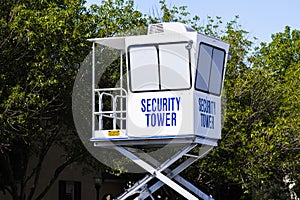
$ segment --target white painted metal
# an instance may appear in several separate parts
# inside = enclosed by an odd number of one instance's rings
[[[178,166],[173,170],[172,171],[168,169],[165,170],[167,174],[166,176],[170,178],[170,179],[174,179],[173,178],[179,182],[178,174],[180,173],[191,165],[196,161],[206,155],[212,148],[211,146],[203,145],[197,155],[189,156],[190,158],[185,161]],[[149,194],[153,193],[157,190],[162,186],[165,184],[161,181],[158,181],[150,187],[148,187],[147,192],[144,192],[139,195],[135,200],[142,200],[148,197],[150,195]],[[193,192],[198,196],[204,199],[205,200],[209,199],[212,200],[212,197],[208,196],[198,189],[193,188],[192,192]],[[183,185],[190,189],[190,185],[192,184],[188,183],[190,184],[181,184]],[[185,156],[188,155],[190,154],[185,154]],[[181,183],[184,181],[180,182]]]
[[[156,169],[146,162],[142,160],[131,152],[127,150],[123,147],[120,147],[116,146],[115,149],[131,160],[151,174],[151,179],[154,177],[158,178],[158,179],[166,184],[176,191],[184,197],[190,200],[198,200],[198,198],[193,195],[189,192],[173,181],[165,175],[161,173],[169,166],[175,162],[179,159],[187,152],[194,148],[194,147],[198,145],[191,145],[183,150],[183,151],[178,153],[172,158],[165,162],[163,165]],[[136,189],[129,192],[133,194],[137,189],[138,189],[144,185],[139,184],[141,185],[140,186],[135,188]],[[117,199],[122,200],[123,200],[127,198],[129,196],[125,195],[124,195],[120,198]],[[151,180],[145,179],[147,180],[147,182]]]
[[[122,99],[126,100],[127,96],[127,91],[123,88],[103,88],[101,89],[94,89],[94,90],[93,94],[97,94],[98,96],[98,111],[95,111],[95,106],[93,106],[93,118],[95,121],[95,116],[99,116],[98,122],[99,126],[98,130],[93,130],[93,138],[96,138],[95,132],[102,130],[103,130],[103,119],[104,117],[113,119],[113,125],[112,130],[116,130],[117,128],[117,120],[124,121],[127,119],[123,117],[122,118],[122,114],[126,114],[126,110],[123,110],[123,106],[118,112],[117,109],[117,102],[118,98],[122,100]],[[107,96],[111,98],[112,107],[112,111],[103,111],[103,96]],[[113,94],[113,92],[118,92],[119,90],[119,94]],[[117,114],[121,114],[121,117],[118,117]],[[122,125],[119,130],[122,131]],[[121,105],[122,103],[122,101],[121,100]],[[95,99],[92,100],[95,101]]]
[[[188,199],[199,199],[191,194],[172,180],[173,179],[179,182],[183,186],[191,191],[199,197],[205,200],[213,200],[213,198],[207,195],[187,181],[178,174],[188,167],[212,149],[212,146],[203,146],[199,151],[198,155],[189,156],[190,158],[185,161],[178,166],[172,171],[168,169],[168,167],[185,155],[190,155],[186,154],[198,145],[189,145],[173,156],[168,160],[159,166],[155,168],[151,165],[156,165],[160,162],[158,162],[148,154],[144,153],[140,150],[130,149],[132,148],[126,149],[123,147],[115,147],[115,149],[130,159],[150,173],[146,177],[139,181],[133,186],[123,194],[116,199],[123,200],[133,195],[133,194],[140,193],[140,195],[134,199],[137,200],[142,200],[150,196],[152,199],[151,194],[153,193],[162,186],[166,184],[183,196]],[[146,186],[148,182],[154,178],[158,178],[160,180],[150,187]],[[139,157],[145,158],[146,162]],[[138,153],[139,156],[136,156],[135,153]],[[166,175],[162,174],[164,171]]]
[[[124,88],[123,85],[123,53],[124,53],[122,49],[120,52],[120,88]],[[123,99],[122,91],[120,91],[120,110],[123,111]],[[123,130],[123,123],[124,122],[120,121],[120,129]],[[121,118],[123,118],[123,114],[125,113],[122,112],[120,115]],[[127,95],[126,96],[127,98]]]
[[[91,129],[92,133],[92,138],[96,137],[95,136],[95,108],[94,104],[95,106],[95,92],[94,94],[95,86],[95,44],[93,41],[92,50],[92,124],[91,122],[92,126],[92,131]]]
[[[141,193],[136,199],[155,198],[151,195],[164,184],[168,185],[187,199],[198,199],[211,200],[212,198],[201,191],[180,176],[181,172],[210,151],[221,137],[221,97],[220,92],[222,87],[229,45],[221,40],[200,34],[186,25],[178,23],[164,23],[156,25],[149,25],[148,35],[133,36],[127,37],[101,38],[89,39],[93,43],[92,66],[92,141],[95,147],[112,147],[150,173],[138,182],[118,198],[123,200],[137,193]],[[120,50],[120,88],[96,89],[95,71],[96,57],[96,43],[115,49]],[[149,155],[140,151],[138,157],[128,146],[133,146],[153,147],[153,145],[165,145],[170,143],[182,145],[187,143],[186,147],[161,164]],[[127,66],[127,91],[123,85],[123,52],[126,56]],[[102,104],[104,95],[110,98],[112,106],[111,110],[104,109]],[[167,168],[184,156],[190,157],[173,170]],[[112,127],[108,130],[103,130],[103,119],[112,121]],[[202,144],[198,155],[190,154],[191,150],[195,148],[198,144]],[[160,180],[148,188],[146,183],[155,178]],[[95,121],[98,117],[99,127],[95,127]],[[187,188],[197,196],[192,194],[182,187]],[[99,104],[96,109],[96,96]],[[126,102],[125,109],[122,101]],[[173,181],[179,182],[182,186]],[[115,134],[110,134],[111,130]]]
[[[175,180],[179,182],[179,183],[183,185],[195,194],[204,200],[213,200],[213,198],[212,197],[207,195],[203,192],[197,188],[192,184],[180,176],[178,175],[174,177]]]
[[[201,136],[194,141],[203,144],[217,145],[217,140],[221,139],[221,99],[220,94],[213,94],[201,91],[195,89],[197,73],[201,71],[208,89],[210,86],[213,92],[218,92],[217,88],[222,86],[224,74],[222,69],[225,68],[226,61],[229,45],[221,40],[203,35],[196,32],[183,24],[177,23],[168,23],[157,26],[153,25],[154,29],[149,27],[151,34],[146,35],[112,38],[100,38],[90,39],[93,43],[93,74],[95,69],[95,43],[99,44],[120,50],[120,84],[123,89],[123,64],[123,51],[126,55],[127,63],[128,94],[126,94],[126,100],[128,107],[126,107],[126,113],[120,113],[116,110],[112,110],[113,124],[113,129],[116,129],[117,116],[126,116],[126,134],[129,141],[133,138],[142,137],[146,140],[151,137],[155,136],[156,143],[165,137],[174,136],[180,137],[190,135]],[[93,125],[96,114],[100,118],[107,117],[107,113],[102,112],[100,104],[99,111],[93,114]],[[201,66],[197,71],[198,64],[204,61],[208,60],[203,64],[212,66],[206,69]],[[120,100],[121,111],[123,109],[123,96]],[[209,54],[210,50],[216,51],[216,54]],[[97,140],[93,131],[93,141]],[[123,129],[123,123],[120,123],[120,129]],[[202,54],[199,53],[200,49],[204,49]],[[101,143],[104,138],[98,138]],[[159,67],[159,75],[157,70],[155,69]],[[103,128],[100,121],[100,129]],[[212,59],[217,63],[212,63]],[[221,64],[224,60],[224,66]],[[216,59],[211,56],[215,55]],[[155,33],[157,29],[159,33]],[[219,79],[214,81],[209,80]]]
[[[125,50],[125,37],[111,37],[109,38],[98,38],[88,39],[88,41],[90,41],[94,43],[100,44],[111,48],[121,50]]]

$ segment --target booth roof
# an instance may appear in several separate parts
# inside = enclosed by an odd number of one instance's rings
[[[94,42],[105,46],[120,50],[125,50],[125,37],[111,37],[109,38],[98,38],[88,39],[88,41]]]

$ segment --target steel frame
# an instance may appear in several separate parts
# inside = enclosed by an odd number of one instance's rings
[[[197,200],[200,198],[206,200],[214,200],[211,196],[207,195],[192,184],[179,175],[181,172],[191,165],[196,161],[207,154],[213,147],[206,145],[202,145],[197,155],[187,154],[198,146],[194,143],[186,146],[180,151],[175,154],[169,159],[164,162],[157,167],[153,167],[153,165],[156,166],[159,162],[148,154],[140,150],[138,157],[131,148],[120,146],[116,146],[113,148],[147,171],[148,173],[145,177],[137,182],[131,187],[118,197],[115,199],[120,200],[124,200],[131,196],[135,194],[139,194],[134,200],[143,200],[150,196],[151,200],[155,198],[151,195],[165,184],[180,194],[187,199],[192,200]],[[172,170],[168,168],[182,157],[184,156],[190,157],[189,158]],[[158,180],[156,183],[150,186],[149,187],[147,183],[156,177]],[[185,189],[189,189],[192,193],[191,193]],[[177,181],[178,183],[174,182]],[[181,185],[177,184],[180,183]]]

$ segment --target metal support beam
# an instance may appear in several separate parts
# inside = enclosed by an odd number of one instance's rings
[[[186,155],[184,156],[189,156],[190,158],[185,161],[177,167],[172,171],[168,169],[164,170],[167,172],[167,177],[173,179],[173,178],[183,185],[190,189],[195,194],[205,200],[213,200],[213,198],[207,195],[200,190],[184,179],[178,175],[180,173],[185,169],[191,165],[196,161],[206,155],[213,147],[204,145],[201,148],[197,155],[184,154]],[[149,195],[149,193],[151,194],[158,190],[158,189],[164,185],[163,181],[158,181],[147,190],[150,192],[148,193],[142,193],[134,200],[141,200],[146,199]]]
[[[168,167],[179,159],[186,153],[195,147],[195,145],[190,145],[190,146],[186,148],[183,151],[176,154],[172,158],[168,160],[158,169],[156,169],[149,164],[142,160],[138,157],[123,147],[120,147],[116,146],[115,149],[128,158],[144,169],[152,175],[148,178],[151,180],[151,179],[155,177],[176,191],[184,197],[190,200],[197,200],[199,199],[189,192],[173,181],[165,175],[161,173],[163,171]],[[135,189],[131,191],[129,197],[133,194],[140,188],[145,184],[146,180],[149,181],[147,178],[142,185],[135,187]],[[128,197],[128,193],[127,195],[124,195],[120,198],[117,199],[121,200],[125,199]]]
[[[197,200],[197,196],[201,198],[205,200],[213,200],[213,198],[207,195],[179,175],[181,172],[191,165],[200,158],[210,151],[214,147],[210,146],[204,145],[199,149],[198,155],[187,154],[198,145],[197,144],[191,144],[186,146],[179,151],[170,158],[161,164],[154,158],[149,155],[141,150],[138,150],[133,148],[129,148],[118,146],[113,147],[119,152],[144,169],[150,174],[146,176],[135,184],[124,193],[117,198],[119,200],[124,200],[129,197],[136,193],[140,193],[138,197],[135,198],[135,200],[143,200],[148,197],[153,198],[152,194],[165,184],[169,186],[184,197],[190,200]],[[183,156],[188,156],[189,158],[182,163],[173,170],[168,169],[169,165],[170,166]],[[146,186],[148,182],[154,178],[160,179],[154,184],[150,187]],[[196,195],[195,196],[181,186],[187,188]],[[175,180],[182,185],[182,186],[179,185],[171,179]]]
[[[193,164],[197,159],[193,158],[190,158],[184,162],[173,170],[174,171],[169,170],[165,170],[169,172],[167,172],[167,177],[171,178],[170,179],[174,178],[174,177],[185,169],[189,166]],[[151,194],[158,190],[158,189],[164,185],[164,182],[160,181],[158,181],[147,190],[151,193]],[[134,200],[142,200],[148,197],[150,195],[147,193],[142,193]]]
[[[178,175],[174,177],[174,179],[183,185],[195,194],[200,197],[204,200],[213,200],[213,198],[207,195],[192,184],[180,176]]]

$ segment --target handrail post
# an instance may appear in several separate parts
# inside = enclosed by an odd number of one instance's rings
[[[116,113],[116,107],[117,103],[116,98],[113,98],[113,130],[116,130],[116,116],[117,118]]]
[[[103,107],[102,94],[101,96],[99,91],[97,91],[99,98],[98,96],[99,100],[99,112],[102,112]],[[99,114],[99,130],[102,130],[103,128],[103,115],[101,114]]]
[[[123,89],[122,91],[123,87],[123,50],[121,50],[120,53],[120,89],[121,87],[120,94],[121,98],[120,103],[120,110],[123,111],[123,97],[122,99],[123,93]],[[120,121],[120,130],[123,130],[123,120],[121,120]],[[120,113],[120,115],[121,119],[123,118],[123,113]]]
[[[92,47],[92,124],[91,122],[92,128],[92,136],[95,137],[95,42],[93,42]]]

